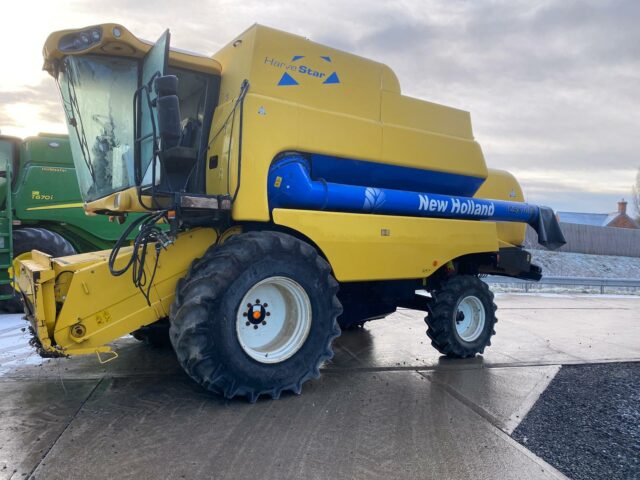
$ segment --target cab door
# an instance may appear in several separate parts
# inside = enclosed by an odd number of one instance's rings
[[[158,142],[158,122],[157,111],[155,107],[156,94],[153,87],[155,78],[166,75],[169,54],[170,38],[170,31],[166,30],[145,56],[142,62],[139,88],[135,97],[137,115],[135,119],[136,131],[136,136],[135,140],[138,159],[136,163],[135,174],[136,184],[141,186],[156,185],[159,181],[159,162],[157,162]]]

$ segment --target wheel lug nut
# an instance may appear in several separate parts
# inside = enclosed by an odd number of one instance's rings
[[[270,312],[266,312],[266,316],[270,316]]]
[[[260,300],[258,299],[257,298],[255,303],[257,304],[260,304]]]
[[[265,307],[268,307],[268,303],[264,303],[263,306],[263,307],[267,308]]]
[[[266,321],[262,321],[262,323],[261,321],[262,325],[266,325]]]
[[[250,303],[248,303],[247,306],[247,308],[251,308],[254,306]]]
[[[247,312],[244,312],[243,315],[245,317],[249,316],[248,315]]]
[[[258,329],[258,325],[254,325],[254,329]]]
[[[250,326],[251,324],[248,320],[246,323],[246,326]]]

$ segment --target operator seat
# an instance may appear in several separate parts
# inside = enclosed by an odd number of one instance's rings
[[[181,121],[181,134],[177,145],[164,152],[162,156],[162,160],[165,174],[161,179],[161,190],[169,190],[173,191],[180,190],[190,190],[189,184],[195,180],[192,171],[195,167],[198,155],[198,150],[200,145],[201,129],[201,123],[197,118],[187,117]]]

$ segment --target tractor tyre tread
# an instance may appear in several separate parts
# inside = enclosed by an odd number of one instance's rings
[[[303,383],[312,378],[318,378],[320,365],[333,357],[332,342],[341,333],[336,319],[343,310],[337,298],[338,284],[332,276],[331,268],[313,247],[290,235],[278,232],[262,231],[235,235],[221,245],[214,245],[199,259],[194,260],[187,274],[178,284],[170,315],[170,338],[179,362],[189,376],[206,389],[229,398],[244,396],[253,403],[263,394],[277,400],[282,392],[291,391],[299,395]],[[325,319],[313,315],[311,331],[300,351],[281,363],[265,365],[250,358],[235,341],[225,341],[211,332],[216,329],[235,325],[236,311],[224,306],[227,299],[239,293],[230,293],[232,284],[244,275],[260,275],[261,259],[287,258],[303,267],[318,288],[307,292],[313,305],[320,305]],[[304,365],[295,359],[308,346],[305,355],[313,356],[313,360]],[[258,371],[275,372],[278,367],[278,373],[269,378],[260,377]],[[248,367],[257,371],[252,377]],[[313,322],[318,322],[318,328],[314,329]]]
[[[497,321],[495,314],[497,307],[494,301],[494,295],[490,290],[487,284],[474,275],[459,275],[450,278],[445,282],[436,291],[432,292],[433,296],[430,313],[425,317],[425,322],[428,326],[427,335],[431,341],[431,345],[444,355],[456,358],[465,358],[472,357],[479,353],[482,354],[487,346],[491,345],[491,336],[495,334],[494,326]],[[478,339],[473,342],[465,342],[457,335],[455,325],[455,315],[459,301],[465,296],[470,294],[475,296],[483,303],[485,310],[485,324],[483,330]]]

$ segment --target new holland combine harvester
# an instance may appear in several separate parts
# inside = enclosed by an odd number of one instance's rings
[[[427,335],[437,350],[452,357],[469,357],[483,351],[490,342],[496,320],[492,293],[479,278],[483,273],[538,280],[542,274],[522,247],[527,223],[537,230],[540,242],[553,248],[565,242],[551,209],[526,204],[519,183],[507,172],[488,169],[465,112],[402,95],[395,73],[383,64],[316,44],[301,37],[255,25],[211,57],[170,49],[168,30],[155,45],[140,40],[118,24],[105,24],[51,34],[44,47],[45,67],[59,85],[69,128],[73,156],[86,212],[120,218],[132,212],[147,212],[122,234],[137,232],[133,246],[122,240],[113,250],[56,258],[34,251],[31,259],[22,261],[18,279],[38,350],[46,357],[96,353],[104,360],[116,355],[107,344],[133,331],[168,323],[170,339],[182,368],[203,387],[228,397],[245,396],[252,401],[264,394],[277,399],[284,390],[299,393],[305,380],[319,376],[319,366],[332,356],[331,343],[343,328],[386,316],[400,306],[426,310]]]

